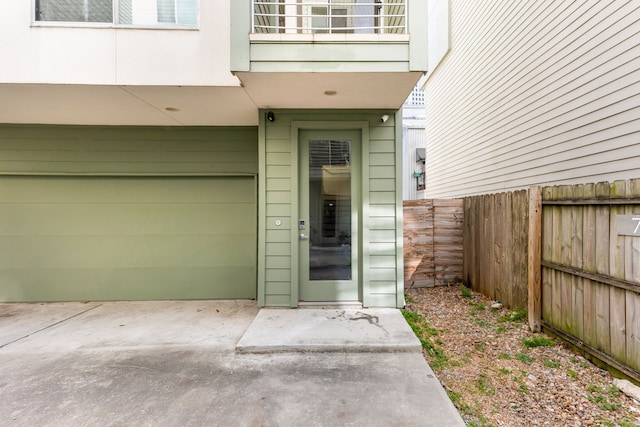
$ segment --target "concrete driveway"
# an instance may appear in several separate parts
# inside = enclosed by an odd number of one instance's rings
[[[411,426],[464,426],[463,422],[422,356],[419,345],[397,309],[258,309],[253,301],[148,302],[19,304],[0,304],[0,426]]]

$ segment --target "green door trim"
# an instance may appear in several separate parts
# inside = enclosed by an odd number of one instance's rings
[[[296,179],[292,179],[291,194],[296,196],[292,197],[291,210],[291,218],[298,218],[299,212],[299,204],[298,197],[300,184],[297,175],[299,168],[299,132],[308,130],[329,131],[353,130],[360,131],[361,137],[361,176],[357,178],[361,179],[360,222],[357,229],[361,230],[358,251],[359,256],[358,273],[360,283],[358,284],[360,300],[365,307],[369,304],[368,273],[368,268],[365,268],[369,258],[369,236],[367,231],[369,227],[368,215],[369,197],[369,129],[370,123],[366,121],[291,121],[291,154],[292,176],[294,170]],[[299,264],[299,231],[296,226],[292,225],[291,230],[291,293],[290,306],[296,308],[299,304],[299,279],[300,275]]]
[[[316,140],[349,140],[351,144],[351,171],[350,176],[351,200],[349,214],[352,219],[355,212],[357,220],[351,222],[351,270],[353,274],[352,278],[346,281],[338,280],[330,280],[317,282],[313,285],[310,284],[310,278],[305,278],[310,266],[310,258],[306,249],[302,248],[298,254],[299,280],[299,289],[307,288],[305,302],[350,302],[361,301],[362,296],[359,277],[360,272],[359,265],[360,237],[363,233],[360,228],[362,206],[361,199],[361,173],[360,168],[362,139],[359,130],[336,130],[332,129],[323,131],[313,130],[301,130],[299,134],[305,136],[300,139],[299,150],[299,169],[297,173],[298,180],[301,184],[298,199],[300,210],[297,219],[307,219],[308,225],[306,230],[298,230],[298,233],[306,234],[312,237],[312,226],[309,205],[311,193],[308,186],[310,174],[308,142]],[[346,298],[336,298],[337,292],[348,293],[354,296]],[[305,295],[300,295],[301,300]]]

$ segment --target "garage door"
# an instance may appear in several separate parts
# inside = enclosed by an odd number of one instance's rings
[[[256,298],[256,193],[254,177],[133,178],[103,177],[0,177],[0,301],[56,301]]]

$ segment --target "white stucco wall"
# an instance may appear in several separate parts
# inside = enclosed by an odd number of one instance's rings
[[[36,83],[122,85],[157,85],[238,86],[238,80],[230,74],[230,9],[228,0],[200,0],[200,28],[192,30],[130,29],[85,25],[71,27],[53,23],[33,23],[32,0],[4,1],[0,17],[0,83]]]
[[[427,157],[426,198],[454,197],[511,190],[536,185],[588,183],[640,177],[640,41],[638,37],[640,13],[636,3],[611,0],[587,2],[550,1],[515,2],[511,0],[479,1],[451,0],[451,49],[427,81],[425,89]]]

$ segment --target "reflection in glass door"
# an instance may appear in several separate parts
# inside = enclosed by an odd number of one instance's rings
[[[309,256],[309,280],[351,280],[351,208],[351,142],[336,140],[309,140],[309,231],[310,235]]]
[[[301,224],[301,299],[308,301],[325,301],[358,300],[358,294],[356,261],[354,244],[357,240],[357,206],[353,199],[354,179],[354,142],[358,142],[359,132],[302,132],[301,145]]]

